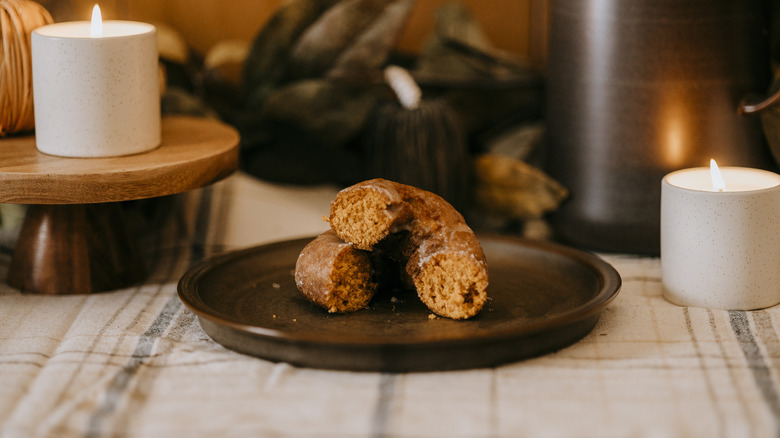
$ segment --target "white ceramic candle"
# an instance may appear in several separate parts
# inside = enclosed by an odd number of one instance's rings
[[[107,21],[102,23],[102,32],[95,36],[90,36],[90,21],[51,24],[34,30],[32,34],[32,64],[37,148],[43,153],[67,157],[99,157],[129,155],[147,151],[157,147],[161,140],[160,102],[158,72],[158,56],[155,27],[145,23],[122,21]]]
[[[719,190],[714,188],[710,168],[685,169],[667,174],[662,181],[661,222],[661,260],[664,295],[667,300],[680,305],[733,310],[748,310],[768,307],[780,303],[780,175],[763,170],[733,167],[723,167],[721,171],[726,188]]]

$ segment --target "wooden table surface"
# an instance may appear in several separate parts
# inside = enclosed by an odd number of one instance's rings
[[[135,155],[106,158],[63,158],[44,154],[35,149],[35,136],[13,137],[0,140],[0,202],[26,204],[80,204],[113,202],[147,198],[185,192],[224,178],[237,168],[239,135],[232,127],[211,119],[175,116],[162,118],[162,145],[151,151]]]

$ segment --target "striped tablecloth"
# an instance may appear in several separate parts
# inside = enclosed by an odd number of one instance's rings
[[[616,255],[604,256],[623,276],[623,290],[602,315],[597,327],[580,342],[555,353],[494,368],[440,373],[383,374],[311,370],[266,361],[229,351],[211,340],[176,296],[176,283],[192,264],[213,254],[262,243],[316,234],[326,228],[320,220],[336,190],[332,187],[301,188],[272,185],[239,173],[214,186],[172,198],[175,213],[162,230],[143,242],[144,255],[150,263],[150,275],[143,285],[109,293],[58,297],[26,295],[0,283],[0,437],[215,437],[498,437],[759,437],[780,435],[780,344],[778,340],[780,309],[731,312],[673,306],[662,298],[659,259]],[[5,237],[0,255],[0,279],[6,276],[14,239]]]

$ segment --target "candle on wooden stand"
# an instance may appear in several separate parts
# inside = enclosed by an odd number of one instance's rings
[[[661,259],[664,295],[667,300],[680,305],[733,310],[747,310],[767,307],[780,303],[780,175],[764,170],[737,167],[725,167],[719,170],[714,160],[709,168],[697,168],[680,170],[666,175],[662,181],[661,212]]]
[[[102,21],[96,5],[92,21],[56,23],[33,30],[31,41],[36,132],[36,147],[43,153],[67,157],[99,157],[129,155],[153,149],[160,145],[161,125],[156,28],[151,24],[128,21]]]

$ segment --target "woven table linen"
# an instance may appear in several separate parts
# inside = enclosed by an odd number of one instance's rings
[[[595,329],[581,341],[554,353],[493,368],[450,372],[388,374],[314,370],[264,360],[230,351],[211,340],[177,297],[177,282],[193,264],[216,254],[265,243],[315,235],[328,228],[322,220],[336,187],[297,187],[272,184],[238,173],[215,185],[164,200],[171,203],[171,213],[158,230],[139,242],[150,272],[144,284],[121,290],[90,295],[50,296],[25,294],[0,283],[0,437],[385,437],[389,438],[512,437],[773,437],[780,436],[780,307],[754,311],[725,311],[675,306],[662,298],[659,258],[601,254],[623,277],[622,291],[603,313]],[[13,233],[3,230],[0,252],[0,278],[5,279],[13,250]]]

